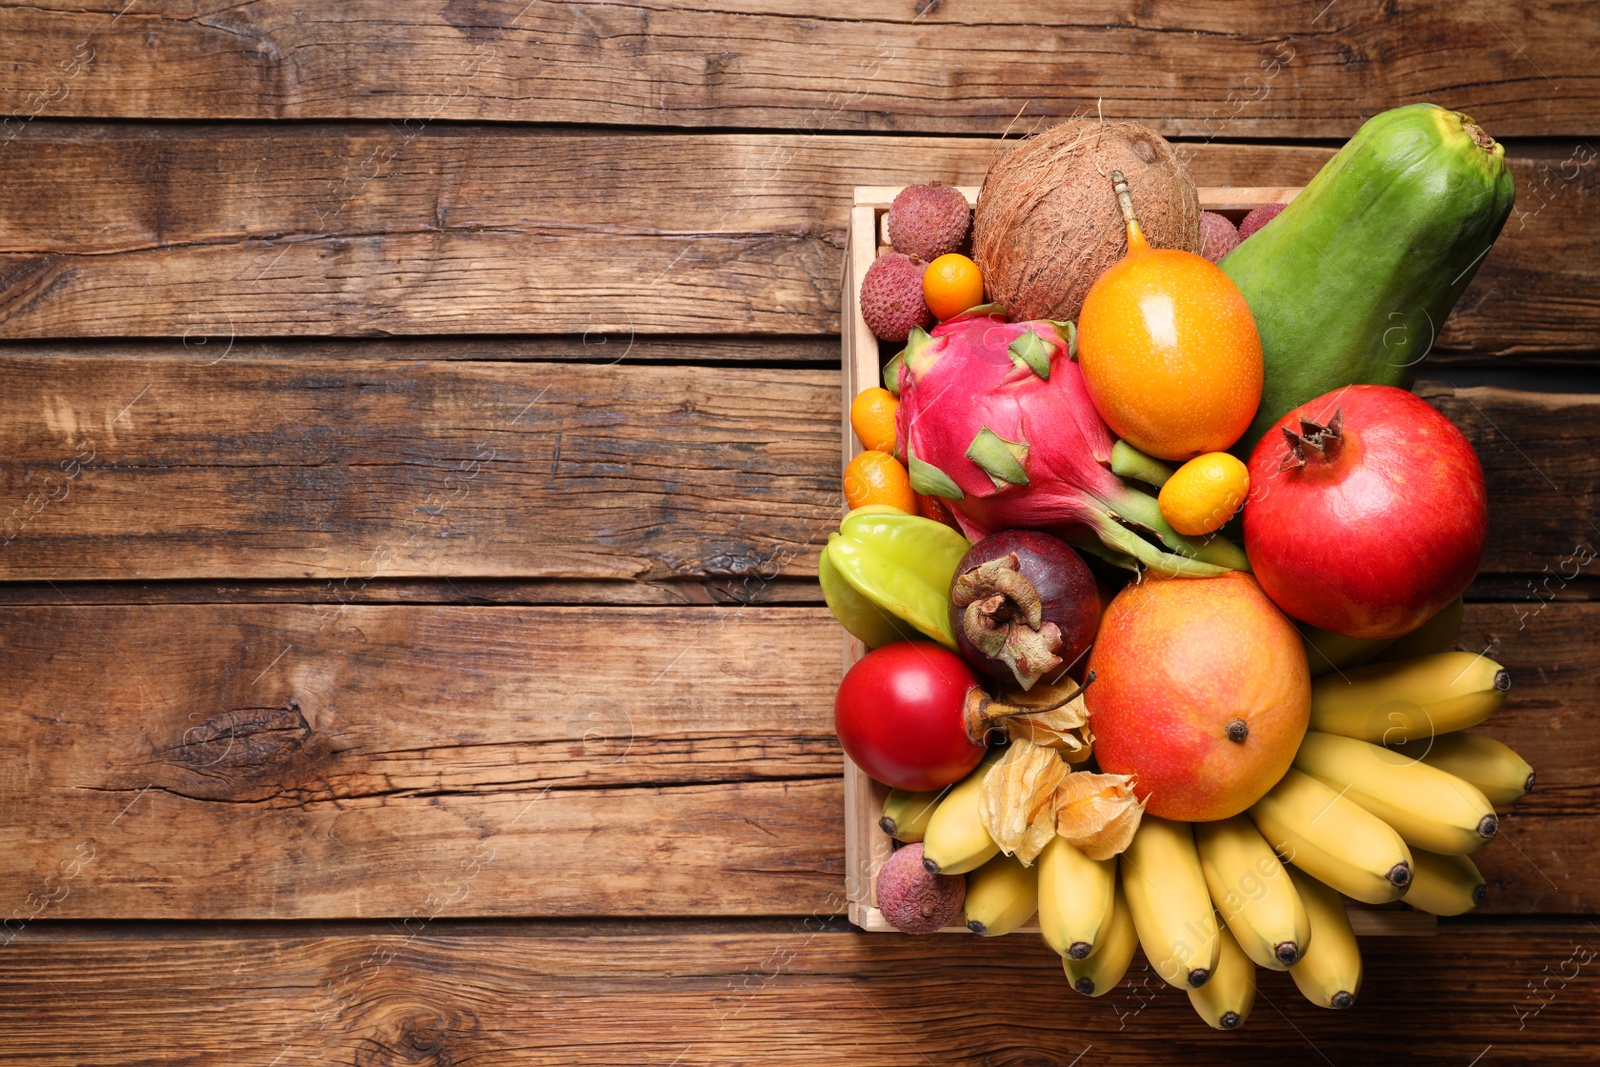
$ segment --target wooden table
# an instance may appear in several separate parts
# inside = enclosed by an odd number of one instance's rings
[[[1600,415],[1599,24],[1589,3],[1271,3],[1138,5],[866,0],[814,17],[781,0],[724,4],[36,0],[0,9],[0,515],[0,710],[5,748],[0,763],[0,1058],[33,1064],[678,1064],[1593,1063],[1600,1030],[1600,763],[1595,424]],[[977,184],[999,138],[1087,110],[1145,121],[1178,140],[1202,184],[1301,184],[1370,113],[1419,98],[1465,109],[1508,145],[1519,187],[1517,212],[1439,341],[1419,389],[1470,435],[1491,478],[1493,537],[1462,636],[1510,666],[1517,686],[1492,728],[1535,762],[1541,782],[1482,856],[1490,900],[1431,939],[1371,939],[1362,1002],[1349,1014],[1314,1010],[1274,973],[1243,1034],[1207,1031],[1180,996],[1146,976],[1095,1002],[1074,995],[1038,939],[861,935],[843,921],[840,760],[829,717],[840,643],[813,581],[816,548],[838,513],[838,279],[850,188],[932,179]]]

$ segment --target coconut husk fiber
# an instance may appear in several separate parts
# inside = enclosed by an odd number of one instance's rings
[[[1126,253],[1126,232],[1110,173],[1120,169],[1127,179],[1140,226],[1152,247],[1181,249],[1198,253],[1201,247],[1200,210],[1194,180],[1167,140],[1139,123],[1083,118],[1067,121],[1012,148],[991,166],[980,191],[974,217],[974,258],[981,271],[989,299],[1003,305],[1012,321],[1040,319],[1075,320],[1093,282]]]

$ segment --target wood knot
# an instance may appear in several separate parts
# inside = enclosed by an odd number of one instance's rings
[[[208,800],[247,801],[270,799],[286,794],[306,799],[323,790],[309,790],[309,783],[322,780],[326,762],[335,756],[325,740],[314,734],[297,701],[291,700],[279,706],[227,708],[191,721],[176,739],[158,748],[154,756],[168,771],[157,784],[179,795]]]
[[[432,1065],[439,1067],[466,1062],[484,1050],[472,1039],[480,1030],[478,1018],[470,1011],[454,1008],[439,1009],[410,1005],[396,1012],[392,1018],[377,1021],[371,1036],[354,1060],[358,1067],[397,1067],[401,1065]]]

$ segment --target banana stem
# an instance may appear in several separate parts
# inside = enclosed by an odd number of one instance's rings
[[[1112,472],[1123,478],[1131,478],[1159,489],[1172,477],[1174,471],[1169,467],[1119,439],[1114,445],[1111,453],[1110,466]]]

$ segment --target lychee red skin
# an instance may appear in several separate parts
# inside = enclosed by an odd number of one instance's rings
[[[916,935],[933,933],[950,924],[961,913],[966,893],[966,878],[961,875],[943,875],[930,873],[923,867],[923,845],[917,842],[897,849],[883,865],[876,883],[876,900],[881,913],[895,928],[905,933]]]
[[[1240,241],[1248,238],[1264,227],[1281,213],[1287,205],[1280,203],[1260,206],[1248,213],[1239,225]]]
[[[1214,212],[1202,212],[1200,223],[1201,229],[1201,255],[1215,264],[1242,241],[1239,231],[1227,217]]]
[[[922,279],[927,265],[898,252],[889,252],[881,256],[868,268],[862,281],[860,299],[863,317],[875,336],[886,341],[905,341],[916,326],[927,330],[936,321],[923,296]]]
[[[908,186],[895,197],[887,216],[888,237],[895,250],[924,261],[931,261],[941,255],[962,250],[970,231],[972,214],[966,197],[957,189],[934,182],[929,184]]]

